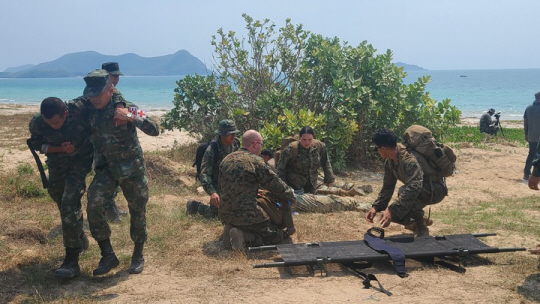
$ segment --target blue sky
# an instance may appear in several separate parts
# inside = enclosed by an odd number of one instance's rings
[[[497,0],[438,0],[422,1],[389,0],[281,1],[218,1],[200,0],[196,1],[164,0],[145,1],[131,0],[94,1],[58,0],[2,0],[0,6],[0,72],[6,68],[30,63],[35,64],[52,60],[68,53],[91,50],[110,55],[134,53],[147,57],[164,55],[185,49],[210,66],[213,52],[210,42],[217,29],[234,30],[240,35],[245,33],[242,13],[247,13],[255,19],[270,18],[278,27],[284,25],[285,18],[291,18],[293,23],[302,23],[307,30],[327,36],[336,36],[354,45],[366,40],[382,53],[391,48],[395,60],[418,65],[431,70],[460,69],[489,69],[540,68],[540,22],[538,16],[540,12],[540,1],[526,0],[503,1]]]

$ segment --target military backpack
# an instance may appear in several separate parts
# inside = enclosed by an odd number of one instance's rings
[[[197,149],[195,159],[193,164],[192,167],[196,167],[197,170],[196,179],[199,179],[199,174],[200,176],[201,170],[202,160],[206,150],[207,150],[208,146],[211,146],[213,150],[215,155],[217,156],[218,152],[218,144],[216,140],[214,139],[209,142],[200,144]],[[215,161],[217,160],[217,157],[214,157]]]
[[[455,169],[455,165],[457,157],[451,148],[438,142],[434,139],[430,130],[420,125],[413,125],[406,129],[403,135],[404,144],[408,151],[412,153],[417,159],[425,175],[434,175],[443,177],[447,177],[452,175]]]

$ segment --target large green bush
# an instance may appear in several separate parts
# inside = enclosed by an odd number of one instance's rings
[[[288,18],[284,27],[277,29],[269,20],[257,21],[244,14],[248,36],[240,39],[235,32],[219,29],[211,44],[215,47],[213,74],[209,76],[189,76],[177,82],[174,104],[175,108],[165,115],[162,124],[167,129],[178,128],[202,135],[206,139],[212,136],[218,121],[225,118],[233,119],[241,130],[253,129],[261,130],[269,147],[277,148],[283,136],[296,134],[302,126],[309,125],[315,129],[317,137],[328,145],[333,165],[337,168],[345,167],[345,161],[366,162],[373,156],[370,139],[373,131],[383,127],[393,129],[398,135],[413,123],[425,125],[438,137],[447,128],[459,122],[460,111],[451,105],[448,99],[438,102],[432,99],[424,89],[430,77],[423,77],[409,85],[402,84],[406,73],[392,62],[392,51],[377,54],[377,50],[365,41],[356,46],[351,46],[335,37],[329,38],[306,31],[301,25],[293,25]]]

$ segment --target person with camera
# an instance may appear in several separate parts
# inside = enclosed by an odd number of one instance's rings
[[[486,133],[492,135],[496,135],[500,128],[500,112],[495,113],[495,109],[491,108],[487,111],[487,112],[482,115],[480,119],[480,132],[482,133]],[[492,116],[495,116],[495,121],[493,121]]]

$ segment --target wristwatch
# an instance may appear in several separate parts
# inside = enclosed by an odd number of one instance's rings
[[[131,112],[128,112],[126,116],[129,120],[133,115]]]

